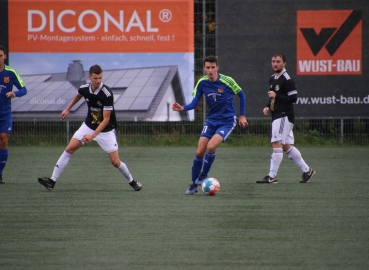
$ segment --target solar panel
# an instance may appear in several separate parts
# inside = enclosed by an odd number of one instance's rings
[[[139,112],[141,118],[149,119],[152,118],[160,103],[159,101],[167,94],[174,95],[176,91],[180,91],[179,96],[183,95],[181,87],[175,89],[171,87],[174,76],[178,76],[177,66],[165,66],[163,67],[155,67],[126,69],[108,70],[103,72],[103,83],[110,87],[114,94],[114,106],[118,115],[122,116],[120,112],[128,113],[126,118],[130,119]],[[24,75],[22,78],[26,85],[28,92],[26,96],[21,98],[12,100],[12,108],[15,116],[17,112],[23,113],[22,117],[29,117],[37,115],[45,116],[47,112],[60,112],[66,108],[76,94],[79,86],[89,82],[87,70],[85,76],[80,82],[76,81],[71,82],[67,81],[68,73],[63,73],[32,75]],[[69,117],[85,117],[87,106],[80,106],[86,102],[82,98],[73,108]],[[25,115],[26,111],[29,114]]]
[[[130,107],[130,110],[147,110],[149,107],[154,97],[137,97],[134,101]]]

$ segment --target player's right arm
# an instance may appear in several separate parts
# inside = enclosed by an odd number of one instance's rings
[[[188,104],[183,106],[176,102],[175,101],[172,105],[172,109],[173,111],[177,111],[179,112],[191,110],[196,108],[200,100],[200,98],[196,97]]]
[[[175,101],[172,105],[172,109],[173,111],[177,111],[179,112],[191,110],[196,108],[200,100],[200,98],[196,96],[189,104],[183,106],[176,102]]]
[[[193,96],[194,96],[193,100],[188,104],[183,106],[176,102],[175,101],[172,105],[172,110],[181,112],[182,111],[187,111],[195,109],[199,103],[202,95],[203,93],[201,87],[199,87],[199,83],[198,82],[193,92]]]
[[[72,101],[70,103],[65,110],[62,111],[61,115],[61,119],[64,120],[67,116],[72,108],[82,97],[80,94],[76,94]]]
[[[88,143],[92,141],[100,132],[104,130],[107,125],[109,124],[111,113],[113,111],[109,110],[105,110],[104,108],[103,113],[103,120],[94,131],[92,134],[85,134],[82,139],[82,140],[84,143]]]
[[[176,102],[175,101],[172,105],[172,110],[174,111],[178,111],[179,112],[183,111],[183,106]]]

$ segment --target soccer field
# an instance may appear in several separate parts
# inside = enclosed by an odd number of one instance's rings
[[[279,184],[258,184],[254,182],[268,174],[271,149],[267,147],[219,147],[210,175],[218,179],[221,185],[220,193],[213,197],[202,194],[201,189],[196,195],[184,195],[190,183],[190,173],[195,147],[120,147],[120,157],[127,164],[136,180],[143,184],[143,189],[136,193],[111,164],[106,154],[98,147],[90,145],[82,148],[74,154],[67,168],[51,192],[38,184],[37,177],[50,175],[64,147],[10,147],[8,163],[3,174],[6,183],[0,186],[0,269],[249,269],[367,269],[369,264],[369,179],[369,147],[298,147],[306,162],[317,172],[309,184],[300,184],[301,172],[285,154],[278,176]]]

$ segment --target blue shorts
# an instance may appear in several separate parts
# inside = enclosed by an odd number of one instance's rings
[[[216,121],[207,119],[203,126],[203,129],[200,135],[200,137],[205,137],[210,139],[216,134],[218,134],[223,137],[224,142],[227,138],[232,132],[236,125],[236,115],[231,121],[223,122]]]
[[[5,116],[1,118],[0,119],[0,133],[12,133],[12,115],[10,114]]]

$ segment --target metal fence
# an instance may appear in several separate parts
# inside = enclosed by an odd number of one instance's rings
[[[181,145],[185,146],[196,145],[202,126],[202,113],[198,113],[195,122],[118,122],[117,136],[120,145],[133,145],[137,146],[148,145],[163,145],[167,146],[176,145]],[[369,119],[296,119],[294,130],[296,144],[303,145],[369,145]],[[76,129],[80,126],[81,122],[64,121],[56,122],[43,121],[33,122],[28,121],[26,122],[14,122],[13,133],[10,139],[10,144],[14,146],[21,145],[33,146],[54,145],[64,145],[69,141]],[[232,134],[227,140],[227,144],[232,145],[249,145],[260,146],[269,144],[270,120],[249,119],[249,127],[245,128],[237,127]]]
[[[169,122],[134,122],[118,121],[117,135],[120,145],[196,145],[198,140],[206,112],[206,107],[202,101],[195,111],[195,121]],[[296,144],[303,145],[369,145],[369,119],[296,119],[294,129]],[[80,125],[81,121],[15,121],[10,142],[11,146],[24,145],[32,146],[55,145],[65,145],[70,139],[75,131]],[[194,0],[195,10],[194,18],[195,36],[195,81],[203,75],[202,62],[205,55],[216,55],[216,14],[215,9],[217,0]],[[237,127],[227,141],[231,145],[269,145],[270,117],[263,119],[249,119],[249,127],[242,129]]]

